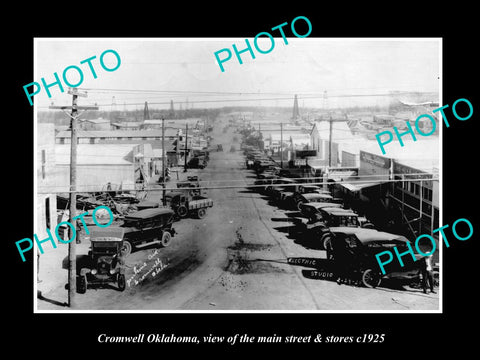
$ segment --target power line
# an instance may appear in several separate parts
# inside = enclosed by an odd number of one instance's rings
[[[198,93],[202,94],[235,95],[270,95],[268,94],[277,95],[286,95],[281,93],[266,93],[258,92],[254,93],[240,92],[234,92],[230,93],[226,92],[199,92],[177,91],[148,90],[104,89],[104,91],[116,92],[139,93],[143,92],[154,93],[158,92],[161,93],[172,93],[193,94]],[[291,101],[293,94],[288,97],[281,97],[241,99],[227,99],[205,100],[195,100],[196,103],[218,103],[225,102],[268,101],[272,101],[287,100]],[[390,93],[384,93],[382,94],[345,94],[328,96],[331,98],[349,98],[362,97],[360,98],[369,97],[390,97],[395,96]],[[304,100],[305,99],[324,99],[323,95],[312,93],[313,95],[298,96],[298,99]],[[159,102],[148,102],[152,105],[169,105],[171,101],[161,101]],[[144,102],[138,103],[125,103],[124,106],[135,106],[144,105]],[[100,104],[95,105],[101,107],[112,106],[111,101],[110,103]],[[94,91],[87,88],[81,88],[83,90]],[[39,108],[46,108],[43,106],[39,106]]]
[[[344,184],[349,184],[353,185],[360,184],[377,184],[401,182],[414,182],[435,181],[439,179],[427,178],[429,179],[385,179],[363,180],[358,180],[328,181],[312,182],[300,183],[278,184],[263,184],[259,185],[249,184],[240,185],[220,186],[208,186],[189,188],[176,188],[178,187],[164,188],[160,187],[158,188],[134,189],[110,190],[115,192],[120,191],[125,192],[160,191],[164,190],[175,191],[181,191],[186,189],[191,190],[210,190],[233,189],[256,188],[274,187],[295,186],[323,185]],[[67,191],[60,191],[37,192],[37,194],[68,193],[73,193],[71,192],[79,193],[106,192],[106,190],[102,189],[101,190]],[[94,187],[99,185],[90,185]]]

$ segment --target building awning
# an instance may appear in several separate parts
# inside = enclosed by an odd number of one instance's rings
[[[377,186],[386,183],[384,182],[370,182],[368,183],[362,183],[358,184],[350,183],[340,183],[339,185],[343,186],[343,187],[352,192],[357,192],[362,190],[366,188]]]
[[[353,170],[349,171],[330,171],[328,174],[328,179],[330,179],[336,181],[341,181],[346,179],[350,179],[352,177],[357,175],[359,171]]]

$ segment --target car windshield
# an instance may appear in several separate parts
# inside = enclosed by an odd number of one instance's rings
[[[332,216],[332,222],[334,223],[334,227],[335,226],[358,227],[359,225],[358,218],[355,216]]]

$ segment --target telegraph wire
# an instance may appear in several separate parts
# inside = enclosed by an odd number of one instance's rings
[[[164,183],[158,183],[159,188],[132,189],[110,190],[101,189],[97,190],[71,191],[67,190],[63,191],[45,191],[37,192],[37,194],[45,194],[60,193],[65,194],[74,192],[79,194],[84,193],[113,192],[138,192],[161,191],[166,190],[170,191],[195,190],[211,190],[234,189],[256,188],[277,187],[294,186],[323,185],[346,184],[354,185],[359,184],[368,184],[381,185],[385,183],[408,182],[412,182],[435,181],[439,179],[428,178],[426,179],[398,179],[356,180],[330,181],[283,184],[264,184],[260,185],[248,184],[239,185],[219,186],[209,186],[186,188],[178,188],[176,187],[164,188],[160,186]],[[95,187],[99,185],[91,185]]]

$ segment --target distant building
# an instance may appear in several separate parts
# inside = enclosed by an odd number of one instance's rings
[[[87,119],[80,122],[80,129],[83,130],[93,131],[98,130],[109,130],[111,129],[110,120],[108,119],[99,118],[97,119]]]
[[[55,128],[53,123],[37,123],[36,154],[36,191],[37,195],[35,199],[36,201],[35,233],[40,240],[48,237],[46,229],[55,229],[57,224],[56,199],[55,187],[58,181],[58,176],[55,165]]]
[[[147,141],[162,141],[162,130],[119,130],[97,131],[91,131],[79,130],[77,133],[79,144],[122,144],[130,143],[132,144]],[[71,137],[71,131],[60,131],[56,136],[56,144],[69,144]],[[174,141],[177,137],[177,131],[174,129],[165,129],[165,141]]]
[[[143,123],[144,122],[115,122],[111,123],[111,128],[114,130],[138,130],[142,129]]]
[[[111,184],[112,190],[123,189],[133,189],[135,184],[135,167],[133,155],[133,144],[79,144],[77,148],[77,191],[99,191],[106,190],[107,183]],[[57,144],[55,147],[55,153],[57,174],[56,187],[57,191],[61,192],[69,191],[70,177],[70,144],[65,144],[61,145]]]

